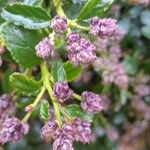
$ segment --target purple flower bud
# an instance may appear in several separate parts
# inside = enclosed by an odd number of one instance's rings
[[[63,124],[62,128],[61,129],[57,129],[54,136],[56,138],[54,139],[59,138],[67,139],[72,142],[74,139],[74,135],[73,137],[74,131],[72,125],[67,124]]]
[[[72,142],[71,142],[67,139],[63,138],[59,138],[55,140],[53,144],[53,150],[73,150],[73,147]]]
[[[8,107],[9,107],[10,101],[11,103],[11,97],[10,97],[6,94],[4,94],[0,96],[0,109],[4,109]]]
[[[67,47],[68,53],[68,57],[70,60],[74,65],[81,64],[88,64],[92,62],[97,58],[96,55],[95,51],[96,47],[88,40],[84,38],[79,37],[75,38],[77,37],[73,38],[76,40],[68,40],[71,41],[67,43],[69,43]]]
[[[73,92],[70,88],[69,89],[68,83],[64,82],[65,81],[61,81],[56,83],[55,83],[53,87],[54,96],[59,100],[59,102],[63,103],[64,102],[72,96]]]
[[[115,141],[119,138],[119,134],[117,130],[114,126],[110,125],[109,126],[106,131],[107,136],[113,141]]]
[[[35,48],[36,50],[36,54],[37,56],[42,58],[45,59],[49,57],[50,56],[54,57],[55,54],[53,46],[53,41],[50,41],[52,40],[47,37],[44,38],[44,39],[37,44]]]
[[[29,129],[29,125],[27,123],[23,123],[15,117],[11,118],[6,119],[2,125],[2,128],[0,132],[0,143],[3,144],[10,141],[16,141],[22,138],[22,136],[28,133]]]
[[[92,92],[88,92],[86,91],[82,93],[81,98],[82,96],[81,106],[83,110],[91,113],[95,113],[100,112],[102,111],[104,107],[104,103],[102,99],[99,95]]]
[[[63,17],[57,16],[55,16],[51,23],[51,26],[55,32],[62,33],[66,30],[68,26],[67,21],[67,19]]]
[[[100,19],[100,23],[99,27],[100,27],[99,35],[101,38],[112,37],[115,33],[116,29],[117,31],[118,25],[116,23],[118,22],[114,19],[108,18],[103,18],[105,19]]]
[[[44,139],[46,141],[50,140],[49,139],[54,137],[54,134],[56,130],[58,127],[56,122],[52,121],[48,121],[42,128],[40,133],[43,140]]]
[[[67,35],[67,44],[71,44],[75,42],[78,43],[79,42],[81,37],[80,36],[79,34],[75,33],[70,33],[68,34]]]
[[[150,87],[148,85],[140,84],[135,87],[135,91],[138,95],[143,96],[145,96],[150,95]]]
[[[73,124],[74,136],[75,140],[78,141],[79,141],[85,144],[86,143],[90,143],[91,141],[92,136],[91,125],[90,123],[86,121],[82,121],[80,118],[76,118],[73,123],[72,126]]]
[[[3,46],[0,46],[0,55],[4,53],[5,50]]]
[[[100,19],[97,17],[95,17],[91,19],[90,24],[90,34],[92,34],[94,36],[98,36],[99,34],[100,29],[99,25]]]

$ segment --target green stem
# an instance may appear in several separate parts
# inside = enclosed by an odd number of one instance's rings
[[[43,79],[44,86],[45,86],[52,101],[52,102],[54,109],[57,122],[60,128],[62,124],[59,108],[59,105],[57,101],[53,95],[52,96],[53,91],[51,87],[51,84],[49,78],[50,80],[50,74],[48,70],[45,62],[44,62],[42,63],[41,64],[41,71]]]
[[[31,115],[33,111],[41,99],[46,89],[47,88],[43,87],[42,88],[39,94],[35,100],[32,105],[32,111],[27,113],[23,119],[22,118],[22,122],[27,122]]]
[[[70,21],[69,24],[71,27],[77,28],[82,30],[89,31],[89,27],[82,26],[76,23],[76,21]]]
[[[100,120],[106,130],[107,126],[108,128],[108,124],[106,118],[102,115],[104,114],[100,113],[98,115]]]
[[[81,96],[75,93],[73,95],[74,98],[81,101]]]

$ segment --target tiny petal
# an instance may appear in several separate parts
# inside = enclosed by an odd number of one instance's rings
[[[66,30],[68,26],[67,21],[67,19],[63,17],[57,16],[55,16],[51,23],[51,26],[55,32],[62,33]]]
[[[44,39],[37,44],[35,48],[36,50],[36,54],[37,56],[42,58],[45,59],[49,57],[50,56],[54,57],[55,51],[54,53],[53,42],[51,41],[52,40],[47,37],[44,38]]]

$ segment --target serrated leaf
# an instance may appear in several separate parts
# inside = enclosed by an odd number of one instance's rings
[[[43,0],[24,0],[24,2],[23,3],[27,5],[36,6],[41,6],[43,2]]]
[[[20,92],[24,95],[30,95],[28,96],[34,95],[38,92],[41,86],[41,82],[40,82],[28,77],[28,76],[25,75],[20,73],[13,73],[10,77],[10,81],[12,85],[16,90]]]
[[[32,29],[39,29],[48,27],[50,22],[50,17],[42,8],[30,6],[28,5],[19,4],[15,4],[11,6],[8,6],[4,9],[3,10],[1,15],[5,20],[9,22],[13,22],[16,25],[21,25],[25,27],[25,28]]]
[[[39,64],[41,59],[36,56],[35,51],[35,45],[42,39],[42,35],[37,31],[33,30],[27,30],[21,27],[13,25],[14,24],[6,24],[2,26],[2,36],[5,41],[5,44],[7,48],[10,52],[14,60],[22,66],[25,67],[31,67],[37,64]]]
[[[45,121],[47,121],[49,118],[49,103],[46,101],[42,102],[42,104],[40,106],[40,117]]]
[[[74,80],[80,75],[81,71],[82,71],[81,66],[75,66],[69,61],[68,61],[63,64],[65,72],[66,72],[67,80],[69,82]]]
[[[83,120],[85,120],[91,122],[93,121],[93,114],[88,114],[90,113],[83,112],[80,106],[76,104],[72,104],[67,106],[66,106],[62,108],[62,112],[66,114],[64,115],[66,115],[70,118],[74,118],[78,117],[82,119]]]
[[[51,73],[53,77],[54,82],[63,81],[67,80],[66,79],[66,73],[64,69],[63,63],[61,62],[54,62],[52,66]]]
[[[149,39],[150,39],[150,25],[148,26],[146,26],[142,27],[141,31],[144,36]]]

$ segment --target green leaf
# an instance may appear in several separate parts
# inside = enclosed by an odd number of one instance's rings
[[[130,75],[135,75],[136,74],[138,70],[137,61],[135,56],[127,56],[124,61],[123,63],[125,67],[126,72]]]
[[[25,75],[20,73],[13,73],[10,77],[10,81],[13,87],[16,88],[17,91],[22,93],[24,95],[30,95],[28,96],[34,95],[38,92],[41,86],[41,82],[40,82],[28,77],[28,76]]]
[[[81,10],[79,15],[77,19],[79,21],[85,18],[86,16],[87,15],[91,12],[94,7],[98,4],[100,0],[88,0],[86,4],[84,6],[82,10]]]
[[[141,31],[144,36],[149,39],[150,39],[150,25],[148,26],[146,26],[142,27]]]
[[[2,85],[4,91],[6,92],[10,92],[12,89],[12,87],[10,81],[10,76],[12,73],[12,71],[8,70],[4,73]]]
[[[141,17],[141,22],[146,25],[150,25],[150,11],[146,10],[142,12]]]
[[[49,114],[50,116],[49,111],[49,103],[47,101],[43,101],[41,105],[40,106],[40,117],[45,121],[47,121],[49,118]]]
[[[18,26],[14,26],[13,24],[6,24],[2,26],[2,36],[5,41],[5,43],[7,48],[10,52],[14,60],[22,66],[27,67],[31,67],[37,64],[39,64],[41,59],[36,56],[35,51],[35,45],[42,39],[42,35],[37,31],[33,30],[30,30],[30,31]]]
[[[79,21],[83,20],[84,19],[88,19],[94,16],[102,16],[104,12],[105,13],[107,11],[114,1],[115,0],[88,0],[87,2],[81,11],[77,19]]]
[[[121,90],[120,93],[120,100],[122,105],[125,105],[127,103],[128,95],[128,91],[126,90]]]
[[[19,4],[15,4],[11,6],[7,6],[4,10],[3,8],[2,14],[1,14],[4,19],[9,22],[13,22],[16,25],[21,25],[25,27],[25,28],[32,29],[39,29],[48,27],[50,22],[50,17],[42,8],[30,6],[28,5]]]
[[[69,61],[68,61],[64,63],[64,69],[66,73],[68,83],[69,82],[75,80],[80,74],[82,70],[81,67],[82,66],[75,66]]]
[[[84,120],[91,122],[93,121],[93,114],[88,114],[90,113],[83,112],[80,106],[76,104],[70,104],[72,105],[68,105],[62,108],[62,113],[66,115],[67,117],[72,118],[80,117],[83,121]]]
[[[66,73],[64,69],[63,63],[61,62],[54,62],[52,66],[51,73],[53,77],[54,82],[63,81],[67,80],[66,79]]]
[[[27,5],[36,6],[41,6],[43,2],[43,0],[24,0],[24,2],[23,3]]]

